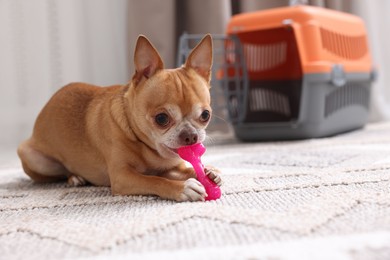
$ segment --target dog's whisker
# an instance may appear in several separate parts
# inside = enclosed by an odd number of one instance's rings
[[[229,120],[225,118],[227,117],[223,116],[219,116],[214,114],[213,117],[217,118],[219,120],[223,121],[225,123],[230,124]]]
[[[212,137],[208,135],[207,135],[205,139],[204,143],[209,144],[214,144],[215,143],[215,139]]]

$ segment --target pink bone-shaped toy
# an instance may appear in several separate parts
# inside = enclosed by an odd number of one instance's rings
[[[204,167],[201,161],[201,157],[204,153],[206,149],[201,142],[196,144],[182,147],[178,149],[178,153],[181,158],[189,162],[193,167],[197,176],[198,181],[204,186],[207,194],[206,200],[215,200],[221,198],[221,191],[218,185],[211,180],[207,177],[204,171]]]

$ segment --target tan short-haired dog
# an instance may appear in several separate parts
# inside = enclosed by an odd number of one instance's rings
[[[163,63],[157,51],[143,35],[138,38],[135,50],[134,61],[136,70],[132,79],[127,85],[119,85],[107,87],[99,87],[83,83],[71,83],[55,93],[40,113],[35,123],[32,136],[18,147],[18,154],[25,172],[36,182],[48,182],[68,178],[68,182],[74,185],[81,185],[87,182],[99,186],[111,186],[112,194],[133,195],[157,195],[161,197],[178,201],[200,201],[205,199],[206,193],[204,187],[196,180],[193,168],[187,168],[176,152],[179,147],[205,141],[205,130],[211,115],[209,86],[212,63],[212,40],[210,35],[206,35],[198,45],[194,48],[183,66],[175,69],[164,69]],[[215,169],[206,170],[215,182],[220,185],[221,180]]]

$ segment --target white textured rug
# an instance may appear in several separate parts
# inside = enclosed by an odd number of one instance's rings
[[[364,130],[325,139],[272,143],[241,144],[237,143],[209,146],[203,159],[206,164],[211,164],[222,169],[224,182],[222,199],[214,202],[177,203],[152,197],[132,196],[127,197],[111,196],[108,188],[88,187],[72,188],[63,183],[46,185],[36,185],[25,177],[16,159],[0,165],[0,259],[46,259],[79,258],[156,259],[376,259],[390,259],[390,122],[367,126]]]

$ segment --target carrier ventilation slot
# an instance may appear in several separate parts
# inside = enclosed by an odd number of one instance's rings
[[[249,107],[251,112],[262,111],[268,111],[273,112],[287,116],[291,115],[290,105],[288,97],[284,95],[277,92],[266,89],[262,89],[258,88],[259,89],[253,89],[251,90]]]
[[[230,108],[229,110],[231,114],[231,117],[236,118],[238,117],[239,113],[239,104],[236,96],[231,96],[229,100],[230,101],[229,106],[230,104]]]
[[[358,105],[362,106],[368,110],[369,108],[369,99],[370,97],[368,88],[361,85],[359,85],[348,83],[348,84],[332,92],[326,96],[325,105],[325,117],[329,116],[341,109],[348,106],[353,105]]]
[[[323,28],[320,28],[323,48],[336,55],[343,58],[350,60],[354,60],[362,58],[368,51],[368,48],[365,36],[349,36],[331,31]]]
[[[228,63],[233,63],[237,62],[237,57],[235,56],[239,55],[237,53],[237,47],[235,45],[234,41],[226,41],[225,45],[226,57]],[[214,48],[215,50],[215,47]]]
[[[257,44],[249,44],[247,43],[243,45],[244,55],[246,62],[248,71],[255,72],[263,71],[271,69],[286,62],[287,54],[287,42],[278,42],[280,43],[266,44],[259,45]]]

